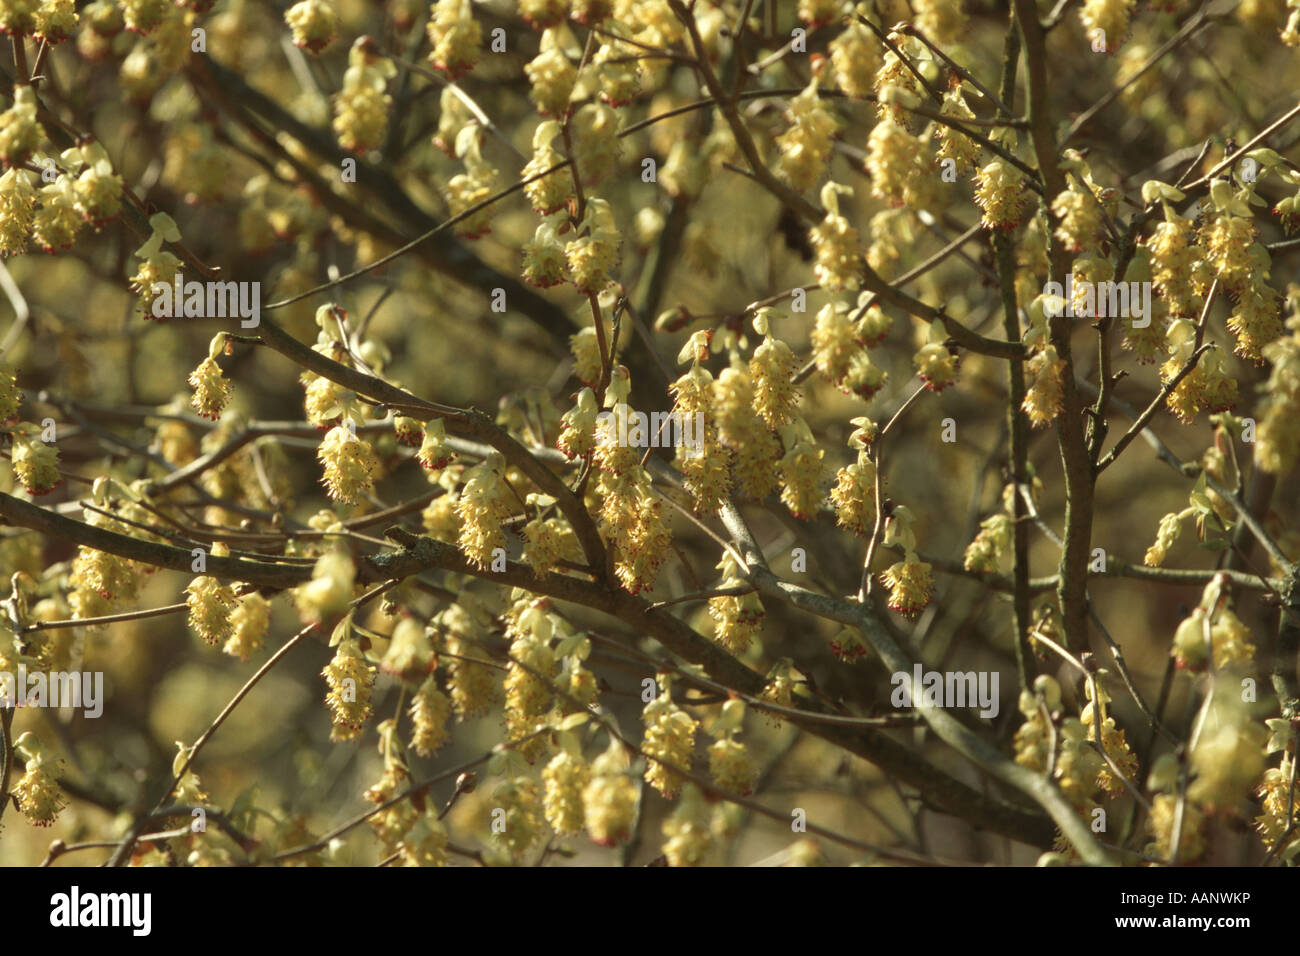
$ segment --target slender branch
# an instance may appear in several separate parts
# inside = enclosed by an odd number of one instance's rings
[[[887,49],[908,69],[933,101],[942,102],[942,94],[920,71],[893,41],[885,31],[870,19],[859,14],[855,14],[855,18],[870,29]]]
[[[50,537],[128,558],[153,566],[191,573],[193,558],[191,551],[159,543],[146,541],[76,521],[0,492],[0,517],[11,523],[25,527]],[[267,588],[284,589],[293,587],[310,579],[312,568],[306,565],[258,562],[209,554],[206,560],[206,573],[221,580],[243,581]]]
[[[1116,443],[1114,447],[1096,464],[1095,473],[1099,474],[1111,465],[1123,451],[1147,426],[1154,416],[1164,404],[1167,398],[1182,380],[1194,370],[1201,356],[1215,347],[1212,343],[1206,343],[1197,348],[1174,376],[1164,383],[1157,394]]]
[[[1030,625],[1029,556],[1029,530],[1024,520],[1027,506],[1032,507],[1032,501],[1018,493],[1013,496],[1012,556],[1014,645],[1019,683],[1022,691],[1031,687],[1033,681],[1034,657],[1027,638]],[[1010,443],[1010,478],[1016,490],[1028,483],[1028,422],[1022,407],[1026,396],[1024,369],[1022,363],[1008,362],[1007,426]],[[1010,237],[998,232],[992,238],[1003,310],[1003,329],[1008,342],[1020,342],[1022,337],[1015,283],[1015,249]],[[1020,51],[1020,35],[1012,15],[1005,39],[1001,82],[1002,98],[1008,100],[1014,97],[1018,59]]]
[[[1128,76],[1124,83],[1115,86],[1075,119],[1062,138],[1060,145],[1063,149],[1092,119],[1120,96],[1166,56],[1170,52],[1188,40],[1208,23],[1208,12],[1209,4],[1205,3],[1194,15],[1187,20],[1179,31],[1150,55],[1136,71]]]
[[[1094,865],[1107,865],[1112,862],[1097,844],[1089,829],[1055,786],[1005,756],[942,709],[925,701],[920,687],[912,689],[911,700],[935,734],[981,769],[1024,793],[1040,804],[1078,851],[1084,861]],[[910,681],[914,663],[903,652],[871,610],[859,604],[815,593],[781,580],[768,569],[754,565],[745,575],[764,594],[824,618],[857,628],[862,632],[888,670]],[[734,509],[724,504],[722,511],[724,522],[730,526]]]
[[[1242,156],[1252,150],[1274,133],[1300,116],[1300,104],[1297,105],[1275,120],[1231,154],[1226,156],[1209,171],[1191,184],[1184,188],[1184,192],[1189,194],[1209,184],[1211,180],[1230,167]]]
[[[1094,748],[1099,751],[1114,776],[1121,781],[1148,813],[1152,813],[1152,806],[1139,789],[1121,770],[1104,746],[1101,719],[1101,697],[1094,670],[1046,636],[1036,635],[1036,640],[1054,651],[1083,674],[1090,687],[1094,722]]]
[[[2,819],[10,801],[9,784],[12,770],[16,757],[14,746],[11,736],[13,713],[9,707],[0,707],[0,817]]]
[[[664,610],[655,610],[643,599],[589,582],[554,574],[539,577],[528,567],[508,560],[504,572],[478,570],[452,546],[394,528],[387,534],[403,546],[403,550],[376,555],[371,560],[382,575],[399,579],[433,568],[468,574],[592,608],[622,620],[638,634],[648,634],[671,652],[702,668],[711,679],[750,696],[762,696],[767,679]],[[1019,841],[1045,846],[1052,841],[1052,826],[1042,814],[987,797],[941,771],[903,745],[869,727],[842,727],[792,717],[790,721],[816,736],[880,766],[886,772],[921,790],[937,808]],[[752,574],[763,573],[762,555],[752,550],[744,556]],[[728,527],[735,534],[733,520]]]
[[[297,364],[354,391],[389,404],[397,403],[410,406],[409,416],[425,421],[442,417],[449,434],[485,443],[500,452],[507,462],[516,467],[544,492],[553,497],[573,528],[590,566],[600,572],[605,566],[605,548],[590,513],[563,481],[546,467],[527,449],[484,413],[447,406],[421,399],[380,379],[365,374],[334,361],[301,343],[265,317],[260,326],[262,341]]]
[[[876,437],[872,444],[871,455],[875,466],[874,473],[875,519],[872,533],[867,545],[857,598],[859,603],[865,604],[870,595],[873,581],[870,570],[880,539],[885,520],[885,510],[882,496],[881,455],[883,440],[895,424],[916,399],[925,391],[925,386],[920,386],[902,403]]]
[[[161,607],[90,618],[29,623],[23,628],[24,632],[74,627],[89,627],[124,621],[145,619],[187,611],[188,604],[180,603]]]
[[[970,83],[1007,118],[1011,120],[1010,125],[1022,128],[1027,127],[1027,121],[1016,119],[1013,111],[1007,102],[1014,93],[1014,57],[1018,55],[1018,43],[1012,61],[1011,84],[1006,83],[1006,71],[1008,61],[1004,59],[1003,69],[1002,96],[995,94],[982,84],[973,73],[953,60],[937,45],[930,40],[920,28],[910,21],[905,21],[900,28],[900,32],[914,36],[920,40],[958,76]],[[969,118],[964,122],[973,122]]]
[[[1149,708],[1136,686],[1129,671],[1121,648],[1104,625],[1090,600],[1089,611],[1094,623],[1106,641],[1122,681],[1134,701],[1152,729],[1171,743],[1176,744],[1177,740],[1173,734],[1165,728],[1157,715]]]

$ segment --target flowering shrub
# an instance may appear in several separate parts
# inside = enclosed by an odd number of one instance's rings
[[[108,676],[103,725],[63,724],[23,686],[0,707],[0,863],[33,863],[65,852],[118,864],[334,864],[749,863],[760,834],[791,864],[847,861],[1295,865],[1300,859],[1296,774],[1300,632],[1300,286],[1293,282],[1300,211],[1300,106],[1274,80],[1295,66],[1300,6],[1243,2],[1227,15],[1184,3],[987,4],[624,0],[211,2],[0,0],[16,78],[0,104],[0,432],[0,568],[9,584],[0,676],[95,671]]]

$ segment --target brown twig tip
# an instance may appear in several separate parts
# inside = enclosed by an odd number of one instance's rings
[[[400,544],[407,549],[411,549],[418,545],[421,539],[419,536],[413,534],[400,526],[393,526],[388,528],[384,532],[384,536]]]

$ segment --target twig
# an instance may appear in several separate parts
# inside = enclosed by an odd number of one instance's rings
[[[41,622],[37,621],[24,625],[23,633],[34,631],[76,627],[89,627],[130,620],[136,620],[168,615],[187,610],[187,603],[178,603],[173,605],[97,617]]]
[[[925,390],[925,386],[920,386],[902,403],[876,437],[872,443],[871,456],[875,466],[874,475],[875,518],[872,534],[867,545],[857,598],[858,602],[865,605],[871,594],[873,582],[870,570],[883,530],[885,518],[884,514],[885,510],[882,495],[881,466],[881,451],[883,440],[892,427],[910,406]]]
[[[1183,379],[1192,372],[1202,355],[1216,347],[1211,343],[1206,343],[1197,348],[1174,376],[1164,383],[1157,394],[1110,451],[1095,466],[1094,473],[1098,475],[1112,464],[1118,456],[1146,427],[1150,421],[1163,405],[1166,399]]]
[[[1131,85],[1135,83],[1171,51],[1187,40],[1208,23],[1208,2],[1190,18],[1177,33],[1153,52],[1136,72],[1127,77],[1125,82],[1114,87],[1075,119],[1064,135],[1060,143],[1061,148],[1071,141],[1097,114],[1125,92]]]

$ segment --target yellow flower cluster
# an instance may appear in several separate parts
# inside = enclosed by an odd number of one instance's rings
[[[1055,346],[1049,344],[1032,355],[1025,368],[1026,377],[1031,381],[1021,406],[1034,427],[1040,427],[1054,421],[1061,414],[1064,387],[1063,383],[1064,361],[1058,358]]]
[[[1264,390],[1266,395],[1263,414],[1257,429],[1256,459],[1264,470],[1274,474],[1288,472],[1300,458],[1300,311],[1295,311],[1287,323],[1290,335],[1273,342],[1263,348],[1263,355],[1272,365]]]
[[[646,729],[642,748],[648,758],[644,780],[669,799],[676,796],[683,780],[677,770],[690,770],[695,736],[698,722],[674,703],[661,675],[660,684],[663,688],[658,696],[645,707],[642,717]],[[664,762],[675,768],[671,770]]]
[[[839,211],[838,195],[851,193],[851,188],[835,183],[827,183],[821,194],[822,203],[827,209],[826,217],[809,231],[809,238],[816,256],[814,271],[818,282],[828,291],[857,290],[863,262],[859,233]]]
[[[375,476],[379,469],[379,462],[370,444],[356,436],[354,428],[339,424],[330,429],[323,438],[317,452],[317,457],[323,467],[322,481],[331,499],[345,503],[355,503],[372,491]]]
[[[54,775],[58,762],[48,757],[42,745],[31,732],[25,732],[16,740],[15,755],[25,761],[25,771],[15,784],[12,793],[19,810],[33,826],[49,827],[66,804]]]
[[[482,32],[479,23],[474,19],[470,0],[438,0],[433,4],[432,16],[425,31],[432,46],[428,59],[434,68],[447,74],[449,78],[454,79],[470,71],[479,61],[482,51]]]
[[[930,564],[913,558],[896,563],[880,574],[881,583],[891,589],[888,604],[890,608],[906,616],[916,616],[930,601],[933,590],[933,582]]]
[[[387,81],[396,75],[396,66],[389,60],[377,54],[372,39],[362,36],[355,42],[349,52],[349,65],[344,75],[342,88],[335,99],[333,128],[343,149],[363,154],[380,146],[386,132],[391,98],[385,91]]]
[[[795,416],[792,421],[779,429],[785,453],[777,464],[777,473],[781,487],[781,500],[796,518],[809,521],[822,506],[826,494],[822,482],[825,450],[817,446],[807,422],[801,417]]]
[[[975,203],[983,210],[982,223],[987,230],[1011,231],[1019,225],[1024,205],[1025,178],[1018,169],[1000,157],[996,157],[976,173]]]
[[[636,815],[639,794],[637,786],[627,771],[627,757],[616,741],[611,741],[611,746],[591,763],[590,779],[583,789],[582,795],[587,831],[592,840],[601,846],[610,846],[623,842],[629,838]]]
[[[339,18],[330,0],[300,0],[284,12],[285,22],[291,29],[293,44],[311,53],[319,53],[338,36]]]
[[[457,499],[457,514],[461,523],[458,545],[472,563],[480,569],[490,566],[494,550],[505,547],[505,533],[501,523],[512,513],[510,492],[502,476],[504,465],[499,456],[493,456],[468,471]]]
[[[440,750],[450,738],[449,721],[452,705],[451,699],[438,688],[434,675],[430,674],[424,681],[413,698],[408,713],[412,722],[411,745],[421,756],[429,756]]]
[[[564,254],[570,280],[580,293],[600,292],[611,280],[611,272],[619,260],[621,238],[612,214],[612,209],[607,201],[599,198],[590,198],[588,203],[579,237],[564,243]]]
[[[997,513],[981,521],[980,530],[965,551],[963,565],[964,569],[991,573],[998,571],[998,558],[1010,549],[1013,530],[1013,519],[1005,513]]]
[[[208,645],[222,644],[233,636],[233,621],[232,612],[237,602],[233,589],[212,575],[202,574],[193,579],[186,589],[189,628]],[[212,556],[229,557],[229,549],[219,543],[212,546]]]
[[[819,95],[819,72],[801,93],[792,99],[787,114],[791,126],[775,139],[779,154],[777,166],[778,174],[795,189],[801,192],[814,186],[824,170],[840,123],[833,112],[828,108]]]
[[[530,96],[540,113],[553,117],[563,117],[569,112],[569,104],[578,76],[577,70],[564,51],[564,33],[556,28],[544,30],[538,55],[525,66],[525,72],[531,85]]]
[[[876,467],[866,450],[859,451],[856,460],[838,471],[835,483],[830,492],[830,499],[835,509],[838,526],[862,537],[869,535],[874,527],[877,507],[875,491]]]
[[[250,592],[239,597],[236,605],[231,613],[231,633],[223,648],[223,652],[246,662],[262,649],[270,621],[271,608],[269,600],[256,592]]]
[[[865,99],[875,90],[875,75],[881,64],[882,46],[870,28],[854,19],[850,19],[842,31],[829,45],[831,64],[837,85],[847,95],[856,99]]]
[[[330,711],[333,725],[330,738],[333,742],[353,740],[360,736],[362,728],[372,714],[372,694],[377,669],[367,663],[356,641],[349,637],[340,642],[334,656],[322,671],[329,689],[325,701]]]
[[[666,839],[663,849],[669,865],[674,867],[702,865],[715,845],[715,839],[711,830],[708,811],[708,806],[698,788],[688,784],[674,812],[663,822],[662,831]]]
[[[535,212],[544,216],[549,215],[562,207],[573,193],[572,177],[567,169],[561,169],[548,173],[544,172],[564,161],[565,156],[553,146],[561,131],[560,125],[552,119],[539,124],[532,139],[533,153],[521,172],[521,178],[527,182],[524,188],[525,194]]]
[[[9,168],[23,166],[45,140],[45,133],[37,118],[37,101],[33,90],[28,84],[14,87],[12,105],[0,115],[0,160]]]
[[[739,595],[716,595],[708,599],[707,611],[714,624],[714,636],[716,641],[735,654],[743,653],[761,629],[765,611],[756,593],[751,590]],[[724,574],[718,588],[728,590],[749,587],[741,576],[739,567],[729,553],[724,555],[717,566]]]
[[[543,810],[548,823],[557,834],[564,836],[576,835],[584,828],[586,817],[584,794],[592,779],[591,769],[578,753],[573,752],[567,748],[561,748],[543,770],[544,791],[543,796]]]
[[[534,732],[554,701],[553,680],[559,667],[549,644],[554,626],[547,599],[523,599],[507,612],[507,635],[512,638],[505,681],[507,741],[519,741]],[[517,752],[531,763],[547,747],[544,737],[535,737],[516,748]]]

